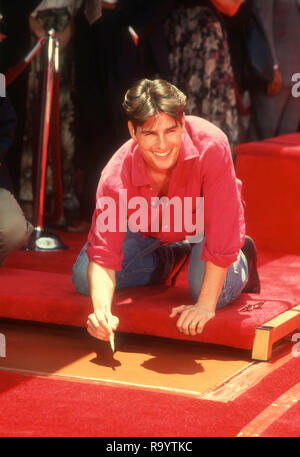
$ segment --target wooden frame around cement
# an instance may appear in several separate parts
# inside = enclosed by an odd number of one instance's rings
[[[300,303],[298,305],[284,312],[267,322],[262,326],[256,328],[254,342],[252,350],[252,360],[267,361],[271,358],[272,352],[273,344],[294,331],[300,326]]]

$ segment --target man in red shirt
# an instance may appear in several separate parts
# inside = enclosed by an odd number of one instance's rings
[[[244,215],[240,192],[241,183],[236,179],[229,145],[225,134],[212,124],[198,117],[184,115],[185,95],[174,86],[163,80],[152,81],[145,79],[138,82],[126,93],[123,105],[129,120],[128,125],[131,138],[114,155],[103,170],[97,191],[95,212],[87,241],[73,269],[73,284],[79,292],[91,295],[94,311],[88,318],[87,326],[91,336],[107,341],[118,325],[118,317],[111,315],[111,305],[115,289],[149,284],[166,283],[190,256],[188,280],[194,303],[173,308],[170,317],[178,316],[177,327],[180,332],[191,335],[201,333],[207,321],[214,317],[216,309],[224,306],[239,296],[242,291],[259,292],[259,280],[256,268],[256,251],[253,241],[245,235]]]

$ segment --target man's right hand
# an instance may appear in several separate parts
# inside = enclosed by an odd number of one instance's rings
[[[118,317],[112,315],[109,311],[102,309],[96,309],[94,313],[90,314],[87,321],[87,330],[90,335],[98,339],[108,341],[110,337],[111,332],[116,330],[118,326],[119,322]]]

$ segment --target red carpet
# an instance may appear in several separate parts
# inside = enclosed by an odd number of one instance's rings
[[[222,403],[173,395],[130,389],[34,377],[0,371],[1,399],[1,411],[0,436],[120,436],[145,437],[149,436],[196,437],[212,437],[217,436],[228,437],[237,436],[241,430],[300,380],[300,358],[295,358],[267,376],[257,385],[232,402]],[[261,436],[300,436],[299,403],[273,423],[272,417],[269,418],[269,426]]]
[[[237,300],[225,308],[218,311],[215,319],[208,322],[203,333],[196,337],[189,337],[178,332],[175,325],[176,321],[169,318],[171,308],[191,300],[187,286],[171,288],[161,286],[157,287],[144,287],[121,291],[116,295],[115,304],[113,308],[114,312],[120,319],[119,331],[162,336],[172,338],[193,340],[230,346],[245,349],[252,349],[255,332],[255,328],[262,325],[267,321],[299,303],[299,299],[295,298],[290,294],[284,299],[271,293],[270,297],[266,294],[254,295],[244,294]],[[1,290],[0,295],[1,301],[0,305],[1,317],[77,326],[85,326],[86,319],[92,308],[89,297],[80,295],[72,287],[70,275],[15,269],[2,268],[0,280]],[[249,311],[241,310],[246,304],[262,303],[262,308]]]
[[[277,420],[264,431],[260,436],[265,437],[295,437],[299,438],[300,434],[300,427],[299,423],[300,411],[300,401],[296,405],[289,410],[281,417]]]

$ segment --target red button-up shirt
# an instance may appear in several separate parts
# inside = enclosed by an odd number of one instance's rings
[[[175,201],[177,196],[183,202],[185,197],[190,197],[189,211],[193,216],[192,224],[196,222],[195,210],[200,201],[195,198],[204,197],[204,244],[202,252],[202,260],[208,260],[221,267],[228,267],[235,261],[244,242],[245,232],[244,212],[240,194],[241,184],[236,178],[227,137],[222,131],[206,120],[193,116],[186,116],[185,127],[182,136],[182,142],[178,161],[173,170],[167,196],[170,202]],[[131,139],[124,144],[113,156],[103,171],[99,183],[96,196],[96,205],[88,238],[87,254],[90,260],[113,270],[120,270],[123,256],[122,245],[127,228],[127,222],[136,221],[137,230],[148,236],[159,238],[164,244],[183,240],[192,234],[191,227],[185,228],[185,224],[178,220],[178,213],[170,211],[170,220],[163,220],[160,213],[150,211],[156,206],[157,195],[151,186],[140,149],[137,143]]]

